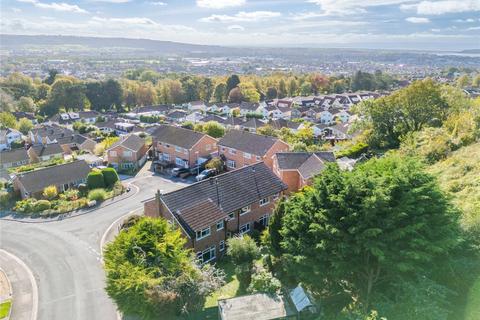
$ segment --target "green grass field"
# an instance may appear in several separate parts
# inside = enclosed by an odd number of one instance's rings
[[[0,304],[0,319],[2,319],[6,318],[9,314],[11,306],[11,300],[8,300]]]

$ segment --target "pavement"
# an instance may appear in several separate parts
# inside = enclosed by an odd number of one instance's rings
[[[10,299],[13,295],[10,319],[17,320],[32,320],[36,319],[38,304],[38,294],[35,280],[30,268],[21,260],[17,257],[4,250],[0,249],[0,264],[2,267],[1,273],[6,277],[1,281],[3,289],[2,297],[0,297],[0,302]]]
[[[38,320],[64,320],[91,319],[114,320],[118,319],[116,307],[104,290],[105,284],[105,276],[101,261],[101,245],[105,233],[115,221],[142,208],[142,201],[153,197],[158,188],[166,192],[178,189],[186,184],[150,174],[142,171],[142,175],[123,181],[134,185],[139,188],[132,196],[118,201],[107,206],[98,208],[85,214],[62,220],[52,221],[48,223],[24,223],[17,221],[0,219],[0,247],[21,259],[31,270],[38,286]],[[12,266],[0,259],[0,267],[8,273],[12,272]],[[26,275],[19,274],[19,281],[27,281]],[[17,300],[14,286],[14,302]]]

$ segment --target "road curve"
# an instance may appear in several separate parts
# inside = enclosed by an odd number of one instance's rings
[[[105,292],[105,277],[101,262],[100,249],[100,244],[102,236],[112,222],[134,210],[138,210],[142,206],[141,201],[152,197],[157,189],[169,191],[182,186],[156,176],[137,179],[134,183],[139,188],[139,192],[128,198],[84,215],[51,223],[21,223],[14,221],[0,220],[0,248],[7,250],[20,258],[32,271],[38,285],[38,320],[73,320],[88,319],[117,320],[116,308],[114,304]]]

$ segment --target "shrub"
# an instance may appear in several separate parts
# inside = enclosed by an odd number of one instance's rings
[[[254,260],[258,257],[260,253],[258,248],[254,240],[250,236],[246,235],[245,236],[230,238],[228,241],[228,246],[227,253],[230,258],[235,265],[245,264],[252,265]]]
[[[104,177],[101,171],[95,170],[91,172],[90,172],[87,177],[87,185],[90,190],[94,189],[103,188],[105,187]]]
[[[339,158],[345,157],[352,158],[356,158],[367,152],[369,147],[368,144],[367,144],[360,142],[356,144],[347,149],[341,151],[336,154],[336,157]]]
[[[79,190],[74,189],[70,189],[64,192],[64,194],[65,198],[71,201],[77,200],[79,197]]]
[[[5,191],[1,191],[0,194],[0,206],[5,207],[7,205],[11,198],[10,193],[9,193]]]
[[[104,182],[107,187],[112,187],[119,179],[118,175],[115,169],[110,167],[109,168],[105,168],[101,170],[102,175],[103,173]]]
[[[41,212],[51,208],[51,205],[50,201],[46,200],[38,200],[34,205],[34,212]]]
[[[93,189],[95,190],[91,190],[88,194],[88,198],[91,202],[93,200],[98,201],[104,201],[107,195],[105,191],[106,190],[100,189]]]
[[[51,185],[43,189],[43,195],[46,199],[51,200],[57,197],[58,194],[57,187],[53,185]]]
[[[33,212],[34,205],[36,202],[36,200],[32,198],[26,198],[28,199],[17,201],[14,208],[14,210],[15,210],[19,212],[26,213]]]
[[[86,184],[79,184],[78,186],[78,190],[82,195],[86,195],[88,191],[88,188]]]
[[[262,270],[252,276],[250,284],[247,291],[251,293],[259,292],[274,293],[278,292],[281,288],[281,284],[279,280],[272,275],[272,273],[265,270]]]

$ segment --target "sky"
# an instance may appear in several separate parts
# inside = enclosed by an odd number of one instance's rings
[[[1,0],[0,32],[6,34],[36,34],[117,37],[164,40],[200,44],[209,44],[230,46],[309,47],[342,47],[457,51],[465,49],[480,48],[480,0],[265,0],[82,0],[78,1],[62,0]]]

